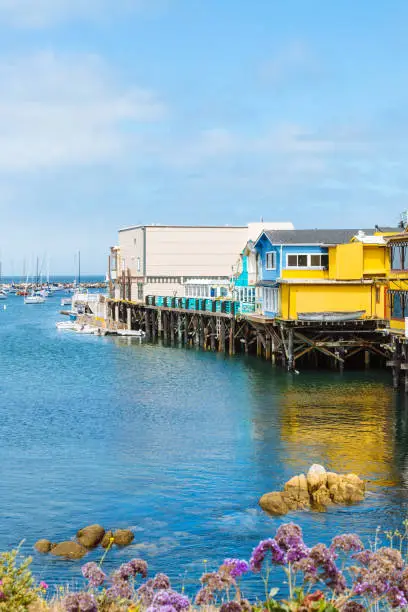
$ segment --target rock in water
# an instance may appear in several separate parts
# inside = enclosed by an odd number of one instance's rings
[[[314,491],[327,484],[327,473],[324,467],[318,464],[313,464],[310,468],[307,474],[307,478],[308,488],[310,495]]]
[[[300,474],[299,476],[295,476],[286,483],[284,487],[284,491],[282,494],[284,500],[290,510],[305,509],[310,506],[310,497],[309,497],[307,480],[305,474]]]
[[[113,531],[109,530],[110,531],[106,531],[101,543],[101,545],[105,550],[109,546],[111,538],[113,538]]]
[[[286,514],[289,510],[289,508],[285,501],[284,501],[282,493],[276,492],[271,492],[263,495],[259,501],[259,504],[263,510],[273,515],[277,515],[278,516]]]
[[[95,524],[86,527],[78,531],[76,536],[79,543],[86,548],[91,549],[97,547],[103,539],[105,534],[105,531],[103,527],[97,524]]]
[[[45,539],[40,539],[35,543],[34,548],[40,553],[45,554],[50,552],[52,547],[52,544],[49,540]]]
[[[134,535],[132,531],[127,529],[120,529],[115,531],[113,535],[115,544],[120,547],[124,547],[130,545],[134,538]]]
[[[345,505],[363,501],[365,496],[365,482],[354,474],[341,475],[331,472],[327,472],[323,466],[316,464],[309,469],[307,477],[303,474],[292,477],[284,486],[284,490],[268,493],[262,496],[259,503],[263,510],[273,515],[283,515],[290,511],[310,509],[323,511],[331,504],[341,504]]]
[[[80,559],[88,553],[87,549],[81,545],[76,542],[72,541],[66,541],[61,543],[56,544],[51,550],[51,554],[55,556],[62,557],[72,560]]]

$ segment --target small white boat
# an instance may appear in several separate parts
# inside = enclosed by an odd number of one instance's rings
[[[33,294],[30,296],[28,296],[24,298],[24,303],[27,304],[41,304],[46,302],[44,301],[46,301],[44,297],[40,295]]]
[[[0,291],[0,300],[6,300],[8,296],[6,292],[4,291]]]
[[[120,329],[115,333],[120,336],[128,336],[139,337],[143,337],[145,336],[145,332],[141,330],[134,330]]]
[[[76,331],[79,326],[76,322],[72,321],[64,321],[60,322],[57,322],[56,325],[57,329],[64,330],[69,330]]]
[[[61,301],[61,306],[72,305],[72,298],[62,298]]]
[[[365,314],[366,310],[361,310],[359,311],[350,311],[338,312],[334,311],[320,312],[298,313],[298,320],[304,321],[319,322],[338,322],[358,320]]]

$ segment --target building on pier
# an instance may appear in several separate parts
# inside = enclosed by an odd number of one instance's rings
[[[391,329],[396,331],[405,329],[405,318],[408,317],[408,232],[406,231],[388,238],[387,242],[389,262],[388,287],[388,310]]]
[[[235,274],[240,252],[249,238],[254,240],[264,228],[276,228],[282,231],[293,228],[292,223],[269,223],[259,222],[240,227],[230,226],[189,226],[141,225],[125,228],[119,231],[119,246],[111,247],[108,272],[111,297],[133,301],[143,301],[146,295],[156,295],[176,297],[226,297],[231,291],[231,277]]]
[[[378,229],[364,231],[352,229],[326,230],[263,231],[254,244],[248,243],[242,254],[241,274],[236,279],[235,295],[237,300],[248,295],[255,305],[252,310],[270,318],[277,317],[290,320],[297,320],[300,313],[339,312],[363,311],[366,318],[384,319],[386,315],[386,292],[389,261],[385,236],[397,231],[389,228],[382,230]],[[256,295],[252,294],[256,286]]]

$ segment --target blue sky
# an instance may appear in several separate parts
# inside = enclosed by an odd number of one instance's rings
[[[74,272],[74,251],[81,249],[84,272],[105,272],[108,247],[116,242],[117,228],[138,223],[217,224],[242,224],[262,218],[269,221],[291,220],[297,227],[358,227],[398,223],[400,212],[408,207],[408,40],[408,3],[402,0],[377,1],[277,0],[0,0],[0,247],[4,273],[21,274],[23,258],[48,255],[53,273]]]

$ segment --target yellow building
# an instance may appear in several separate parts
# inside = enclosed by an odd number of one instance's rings
[[[298,270],[282,269],[281,288],[281,317],[285,319],[298,319],[299,313],[348,312],[361,311],[364,318],[387,319],[387,292],[389,264],[389,250],[386,239],[381,233],[369,237],[360,231],[349,243],[328,246],[328,265],[326,269],[312,270],[302,270],[301,277]]]
[[[388,289],[387,314],[390,320],[390,327],[393,329],[405,329],[405,317],[408,317],[408,231],[403,232],[387,239],[387,254],[389,262],[388,281]]]

